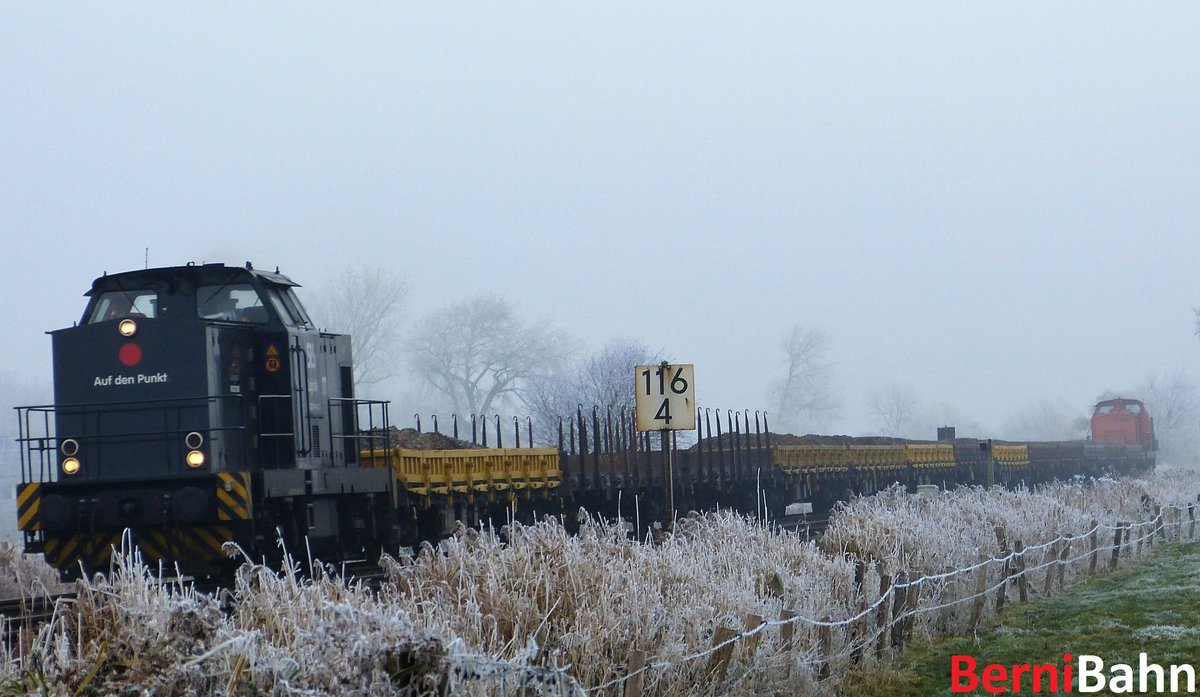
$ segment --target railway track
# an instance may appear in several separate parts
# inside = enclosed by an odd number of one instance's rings
[[[60,603],[73,603],[77,594],[72,592],[46,596],[0,600],[0,635],[9,644],[20,635],[30,636],[58,612]]]
[[[819,538],[828,527],[829,518],[812,518],[806,515],[793,515],[791,516],[783,516],[774,521],[783,529],[792,531],[811,539]]]

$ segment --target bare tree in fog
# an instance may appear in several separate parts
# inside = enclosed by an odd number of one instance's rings
[[[50,404],[53,400],[52,387],[48,379],[22,376],[3,370],[0,374],[0,436],[15,436],[18,432],[18,417],[13,408],[19,406],[33,406]]]
[[[527,387],[543,378],[561,371],[571,351],[567,336],[547,322],[524,322],[518,319],[511,303],[495,295],[481,295],[429,314],[416,325],[404,343],[413,374],[422,384],[448,399],[456,413],[463,417],[473,414],[489,414],[502,405],[511,405],[523,400]]]
[[[883,430],[882,435],[897,436],[909,436],[913,421],[920,403],[916,393],[911,387],[894,384],[886,388],[877,389],[872,392],[868,402],[869,411],[880,423]]]
[[[780,346],[784,356],[782,377],[775,381],[769,391],[769,401],[775,408],[775,429],[781,431],[798,431],[801,427],[833,419],[838,416],[840,406],[832,385],[832,367],[827,358],[830,342],[827,332],[818,328],[809,328],[797,323],[783,336]]]
[[[1185,457],[1196,453],[1196,422],[1200,409],[1200,383],[1181,368],[1169,371],[1148,373],[1131,396],[1141,399],[1145,404],[1154,422],[1154,429],[1164,455],[1175,457]]]
[[[380,268],[352,267],[344,270],[321,292],[310,297],[306,303],[315,322],[322,328],[351,335],[354,362],[356,395],[365,388],[396,376],[400,367],[401,313],[407,301],[409,291],[407,285],[393,273]]]
[[[557,437],[557,427],[560,417],[572,416],[580,406],[589,410],[594,406],[606,411],[610,408],[615,416],[619,416],[622,408],[631,414],[634,406],[633,372],[636,365],[658,363],[661,359],[661,352],[653,352],[644,344],[638,341],[616,340],[589,354],[560,374],[546,376],[533,383],[525,394],[525,401],[541,433],[540,440],[550,442]]]
[[[1051,441],[1078,440],[1086,437],[1089,427],[1089,414],[1083,409],[1073,406],[1062,398],[1045,398],[1024,406],[1009,416],[1002,429],[1004,438],[1021,441]]]

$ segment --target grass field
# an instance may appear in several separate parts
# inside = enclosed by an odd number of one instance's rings
[[[1141,561],[1137,566],[1083,583],[1060,595],[1010,607],[1000,618],[1000,626],[977,638],[957,638],[911,647],[893,667],[880,668],[842,688],[846,697],[913,697],[951,694],[949,674],[951,655],[972,655],[982,664],[1052,663],[1062,666],[1063,653],[1100,655],[1107,664],[1124,663],[1137,667],[1139,653],[1146,652],[1150,661],[1160,665],[1198,663],[1200,648],[1200,543],[1167,546]],[[1026,681],[1021,690],[1032,689]],[[981,689],[974,694],[987,694]]]

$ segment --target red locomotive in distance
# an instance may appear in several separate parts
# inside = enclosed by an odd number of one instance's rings
[[[1091,420],[1091,440],[1099,442],[1111,442],[1142,446],[1148,450],[1156,449],[1152,420],[1143,403],[1136,399],[1117,398],[1099,402],[1095,407]]]

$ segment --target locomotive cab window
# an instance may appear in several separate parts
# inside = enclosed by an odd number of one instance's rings
[[[128,290],[124,291],[113,291],[102,293],[97,299],[88,320],[88,324],[123,319],[129,317],[137,318],[141,317],[154,318],[157,314],[157,292],[150,290]]]
[[[267,322],[270,318],[269,312],[264,305],[260,296],[252,285],[245,283],[200,286],[197,290],[197,309],[200,317],[207,320],[245,322],[259,324]]]
[[[298,326],[311,326],[312,323],[299,301],[289,288],[268,288],[267,293],[278,315],[288,324]]]

